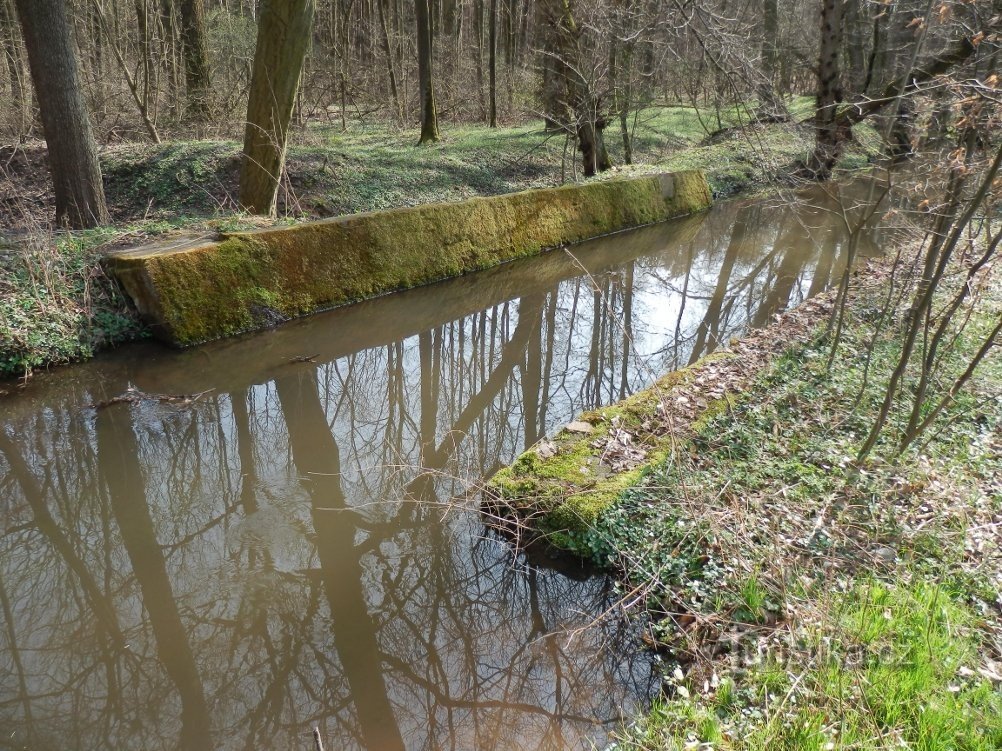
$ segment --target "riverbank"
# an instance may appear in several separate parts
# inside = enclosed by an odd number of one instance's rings
[[[1,183],[5,199],[0,207],[3,225],[15,229],[16,246],[0,247],[0,377],[25,377],[38,368],[91,357],[97,350],[143,337],[147,333],[119,291],[101,269],[100,260],[108,250],[189,235],[213,237],[219,232],[288,224],[301,220],[550,186],[572,178],[573,153],[565,153],[563,140],[543,131],[538,122],[500,130],[468,125],[449,129],[437,145],[417,148],[412,134],[379,125],[355,125],[347,132],[331,128],[307,128],[290,148],[287,183],[281,195],[282,217],[268,222],[234,212],[239,144],[227,141],[166,143],[161,145],[124,144],[106,148],[101,155],[114,226],[78,233],[53,233],[44,224],[51,211],[42,147],[36,145],[7,151]],[[689,108],[661,108],[640,113],[634,137],[634,165],[616,168],[607,178],[688,169],[704,169],[717,197],[759,190],[809,152],[813,137],[809,126],[795,123],[746,126],[709,136],[710,118]],[[859,140],[844,160],[845,169],[863,166],[877,150],[872,130],[864,126],[857,133]],[[610,138],[613,160],[622,165],[621,144]],[[725,115],[723,125],[739,125],[737,114]],[[805,102],[797,102],[793,114],[803,119]]]
[[[897,324],[874,315],[887,299],[892,267],[884,262],[855,277],[846,332],[832,359],[823,331],[831,307],[831,292],[779,317],[776,323],[621,405],[586,416],[494,478],[491,490],[548,539],[620,574],[624,606],[647,621],[648,641],[665,665],[665,694],[648,715],[624,730],[618,749],[996,749],[1002,746],[1002,365],[997,346],[941,419],[917,443],[898,455],[895,432],[903,426],[900,410],[892,412],[891,429],[864,463],[854,457],[873,420],[900,346]],[[1002,313],[1002,284],[984,274],[976,277],[981,299],[969,312],[971,322],[944,360],[946,384],[961,371]]]

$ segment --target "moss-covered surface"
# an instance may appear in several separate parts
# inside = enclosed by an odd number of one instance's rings
[[[649,467],[663,464],[681,436],[673,430],[672,421],[658,418],[668,412],[667,401],[678,387],[689,384],[711,364],[734,357],[730,352],[708,355],[687,368],[667,374],[650,387],[608,407],[587,412],[550,440],[545,440],[520,456],[514,463],[498,472],[485,487],[487,495],[506,510],[522,517],[534,517],[533,525],[556,547],[588,555],[582,539],[594,527],[599,516],[616,502],[626,490],[637,485]],[[725,395],[700,407],[700,416],[694,424],[726,410],[733,397]]]
[[[109,266],[163,339],[184,346],[270,324],[284,319],[485,268],[560,245],[688,214],[708,207],[713,200],[702,172],[692,172],[592,183],[365,214],[284,228],[226,234],[221,241],[180,248],[128,251],[108,257]]]

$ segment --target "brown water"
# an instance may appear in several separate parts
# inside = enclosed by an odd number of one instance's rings
[[[623,620],[611,616],[585,629],[617,601],[607,578],[558,572],[528,561],[484,526],[464,490],[582,410],[616,400],[830,284],[845,250],[837,217],[824,211],[731,203],[700,216],[609,237],[486,272],[297,321],[273,331],[177,353],[149,343],[39,377],[19,396],[0,402],[0,497],[4,523],[0,558],[0,748],[311,750],[311,728],[319,726],[328,749],[578,749],[597,744],[658,691],[660,681]],[[94,409],[86,405],[122,394],[132,384],[147,393],[207,393],[189,406],[153,401]]]

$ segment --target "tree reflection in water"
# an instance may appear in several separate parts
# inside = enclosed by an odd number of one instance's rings
[[[825,288],[838,271],[843,241],[823,211],[786,211],[750,204],[614,237],[495,270],[309,319],[270,333],[170,355],[139,349],[44,378],[0,417],[0,496],[6,521],[0,549],[0,670],[0,745],[12,748],[169,749],[309,749],[315,724],[333,749],[578,749],[599,738],[658,688],[625,623],[614,618],[567,638],[615,602],[615,592],[603,577],[571,577],[529,564],[484,528],[464,496],[465,489],[577,413],[622,397],[785,307]],[[123,391],[130,381],[150,392],[215,391],[188,410],[157,403],[90,409],[80,407]],[[318,350],[317,364],[288,361]]]

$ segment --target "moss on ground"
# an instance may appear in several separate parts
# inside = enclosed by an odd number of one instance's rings
[[[666,423],[657,417],[664,402],[678,386],[689,382],[708,364],[732,357],[729,353],[710,354],[689,367],[667,374],[650,387],[640,391],[613,405],[584,413],[574,424],[521,455],[514,463],[495,474],[485,487],[487,494],[508,511],[524,518],[532,517],[534,527],[542,531],[553,546],[588,557],[594,554],[593,533],[601,517],[643,479],[650,467],[662,464],[674,449],[679,438]],[[703,413],[707,416],[720,414],[732,403],[733,397],[725,396],[707,403]]]

